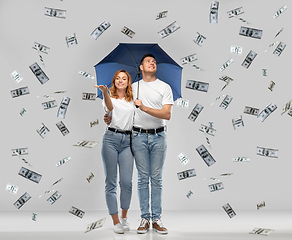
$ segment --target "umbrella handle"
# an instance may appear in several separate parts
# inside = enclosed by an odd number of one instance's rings
[[[139,106],[135,105],[137,109],[138,107],[139,109]],[[136,99],[138,99],[137,97]]]

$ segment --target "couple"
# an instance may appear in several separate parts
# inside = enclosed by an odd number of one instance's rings
[[[144,233],[148,232],[150,225],[150,218],[152,221],[152,226],[155,231],[162,234],[167,234],[168,232],[161,221],[162,205],[161,207],[162,189],[162,173],[166,152],[166,131],[165,120],[169,120],[171,116],[171,110],[173,103],[172,91],[169,85],[155,78],[155,74],[157,69],[155,58],[152,54],[145,54],[140,61],[140,68],[143,78],[139,84],[136,82],[131,87],[131,76],[124,70],[120,70],[115,73],[109,95],[107,86],[99,85],[94,85],[101,90],[104,98],[103,105],[106,111],[111,117],[111,123],[105,116],[105,122],[110,123],[104,134],[101,151],[105,175],[105,192],[107,207],[112,218],[115,232],[120,233],[130,229],[128,221],[127,214],[130,204],[132,192],[132,179],[134,156],[138,174],[138,192],[141,214],[141,219],[139,227],[137,229],[137,233]],[[117,185],[117,165],[119,165],[120,201],[122,211],[121,216],[121,222],[119,218],[116,195]],[[149,177],[151,182],[151,215],[149,211]],[[133,102],[133,92],[136,96],[139,91],[139,98]]]

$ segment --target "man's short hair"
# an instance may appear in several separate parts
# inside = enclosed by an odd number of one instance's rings
[[[140,62],[140,66],[142,64],[143,60],[147,57],[151,57],[155,59],[154,55],[150,54],[150,53],[146,54],[145,54],[142,58]]]

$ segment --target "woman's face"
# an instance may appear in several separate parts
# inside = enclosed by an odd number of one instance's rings
[[[115,81],[115,87],[118,89],[122,90],[127,88],[128,84],[128,78],[126,74],[127,73],[121,72],[120,72],[116,78]]]

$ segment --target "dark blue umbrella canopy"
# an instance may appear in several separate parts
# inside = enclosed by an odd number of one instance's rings
[[[174,100],[181,97],[181,81],[182,67],[177,64],[158,44],[151,44],[129,43],[120,43],[117,47],[102,60],[94,66],[95,68],[97,80],[97,85],[107,85],[109,89],[111,86],[111,82],[115,72],[121,69],[126,70],[130,74],[132,79],[132,83],[136,82],[142,78],[142,74],[140,74],[140,61],[144,54],[150,53],[155,56],[157,67],[156,77],[170,85],[173,93]],[[101,91],[98,88],[98,97],[103,98]]]

